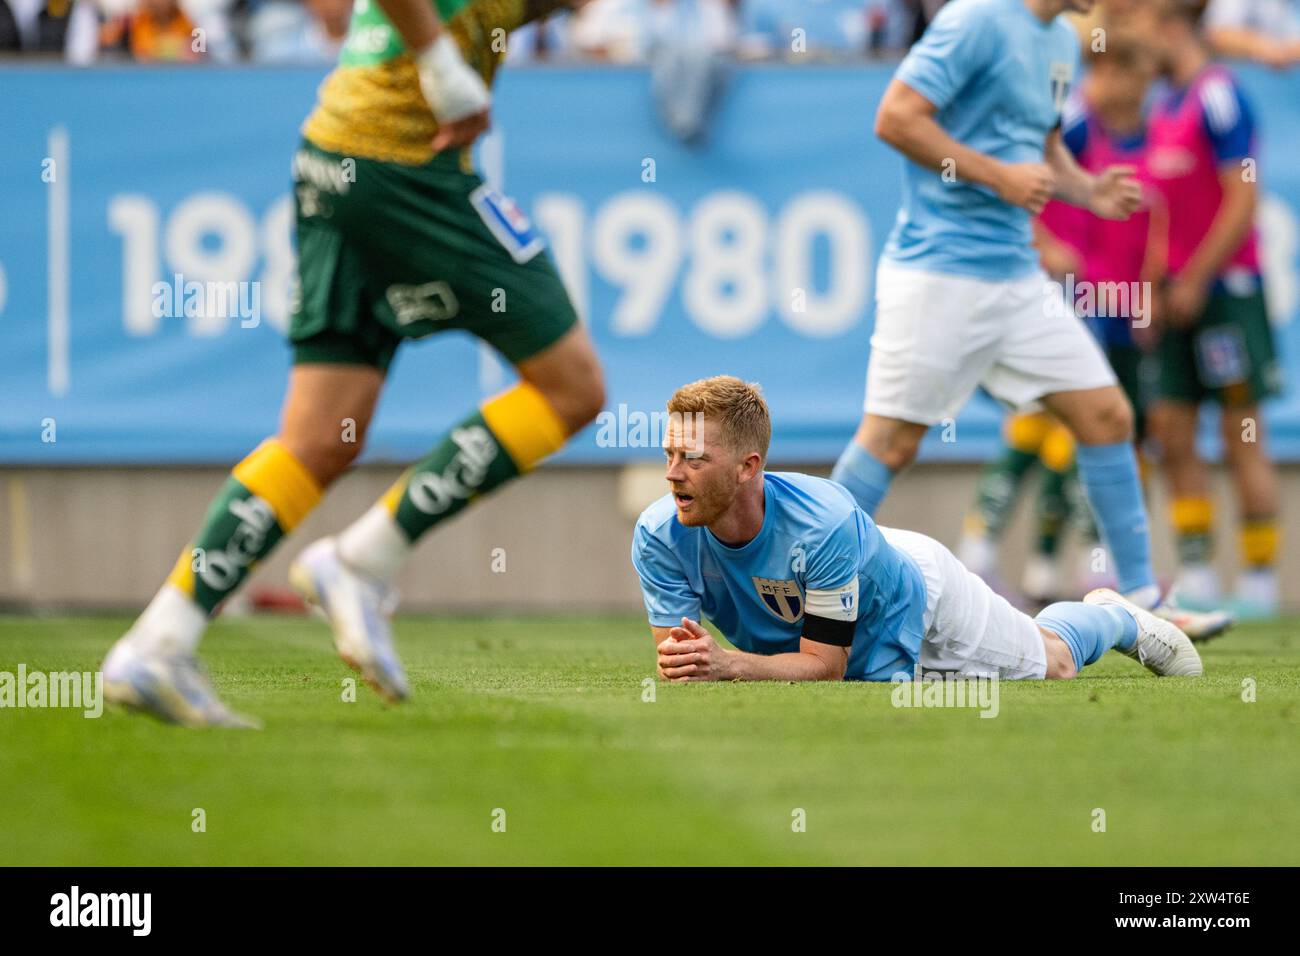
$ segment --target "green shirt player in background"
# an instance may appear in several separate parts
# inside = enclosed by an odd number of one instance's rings
[[[260,560],[318,504],[323,492],[358,456],[391,360],[402,341],[450,328],[466,329],[498,350],[517,370],[521,381],[466,415],[367,512],[341,533],[311,544],[292,565],[291,582],[329,620],[339,654],[390,702],[406,698],[409,687],[392,643],[388,617],[395,603],[394,577],[419,537],[473,500],[533,467],[594,418],[605,400],[600,365],[539,236],[513,203],[487,186],[469,164],[469,146],[488,124],[489,84],[505,53],[507,32],[562,5],[560,0],[436,0],[358,0],[338,66],[323,83],[293,163],[298,247],[298,285],[289,332],[294,362],[279,429],[234,468],[162,589],[103,663],[106,699],[185,725],[251,725],[222,704],[194,655],[211,614]]]

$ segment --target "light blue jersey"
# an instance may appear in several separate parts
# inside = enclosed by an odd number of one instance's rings
[[[1030,12],[1024,0],[952,0],[939,13],[894,75],[937,107],[936,121],[959,143],[1007,163],[1043,162],[1046,137],[1056,127],[1080,59],[1080,37],[1062,16],[1046,24]],[[883,254],[896,263],[926,270],[1000,281],[1032,274],[1039,266],[1033,246],[1029,212],[1002,201],[991,189],[961,181],[961,170],[955,170],[956,178],[904,161],[903,203]]]
[[[845,679],[890,680],[898,671],[912,676],[920,649],[926,598],[923,576],[910,558],[893,548],[843,487],[829,480],[795,473],[767,472],[764,477],[765,507],[763,526],[756,538],[736,549],[723,544],[705,527],[686,527],[678,521],[672,495],[666,495],[642,512],[634,533],[632,560],[640,578],[649,623],[658,627],[678,626],[683,616],[698,621],[706,617],[740,650],[763,654],[798,651],[806,613],[836,621],[856,621]]]

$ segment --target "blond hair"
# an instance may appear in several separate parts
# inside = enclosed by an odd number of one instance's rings
[[[723,442],[741,456],[757,451],[765,463],[771,436],[771,423],[769,411],[758,384],[745,382],[733,376],[722,375],[695,381],[677,389],[667,403],[669,415],[702,415],[705,421],[713,421],[718,425]]]

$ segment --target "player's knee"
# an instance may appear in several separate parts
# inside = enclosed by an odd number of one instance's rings
[[[280,440],[311,473],[322,487],[329,485],[351,466],[362,450],[364,442],[364,430],[349,426],[346,420],[336,433],[304,435],[281,435]]]
[[[565,378],[563,385],[547,392],[546,397],[565,425],[571,436],[595,419],[605,404],[606,396],[602,372],[597,362],[593,361],[576,367],[572,375]]]
[[[1166,465],[1176,465],[1195,458],[1195,427],[1181,417],[1168,413],[1159,413],[1152,417],[1151,431],[1159,447],[1161,458]]]
[[[897,472],[908,466],[916,457],[923,433],[914,433],[910,430],[895,429],[884,431],[871,431],[868,436],[868,449],[871,455],[892,471]]]
[[[1135,417],[1130,401],[1118,389],[1114,389],[1097,402],[1094,408],[1090,409],[1085,421],[1075,428],[1077,438],[1083,443],[1092,445],[1115,444],[1133,440]]]

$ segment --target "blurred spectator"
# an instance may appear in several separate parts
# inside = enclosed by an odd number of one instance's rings
[[[900,0],[744,0],[742,7],[743,26],[739,52],[747,59],[780,58],[795,61],[810,59],[832,59],[862,56],[890,45],[890,5],[895,7],[894,33],[898,39],[905,34],[913,18],[906,7],[918,5],[904,3]]]
[[[1215,52],[1223,56],[1247,59],[1281,69],[1300,64],[1300,0],[1209,0],[1203,20],[1207,38]]]
[[[532,61],[571,58],[575,53],[572,35],[572,15],[567,12],[558,12],[539,20],[526,24],[510,34],[507,49],[507,63],[516,64]]]
[[[109,18],[101,30],[101,50],[112,53],[125,53],[138,62],[160,62],[193,61],[203,58],[206,44],[190,19],[181,9],[176,0],[140,0],[138,8],[131,12]]]
[[[920,39],[931,21],[947,0],[890,0],[888,6],[887,31],[884,46],[896,50],[904,50]]]
[[[267,64],[329,64],[336,60],[346,35],[351,14],[352,0],[269,0],[254,12],[249,22],[250,58],[257,62]]]
[[[60,55],[70,63],[83,64],[94,61],[98,47],[98,18],[92,0],[0,0],[0,55],[14,53]]]
[[[622,63],[642,61],[646,58],[649,41],[650,0],[593,0],[569,16],[569,36],[575,53],[586,58]]]
[[[736,41],[737,27],[735,8],[731,0],[653,0],[649,24],[649,53],[653,93],[659,117],[672,133],[684,142],[696,141],[703,133],[724,86],[728,63]]]
[[[107,18],[100,30],[100,50],[104,55],[125,57],[141,62],[191,62],[206,60],[223,62],[235,59],[237,54],[229,18],[230,0],[98,0]]]

